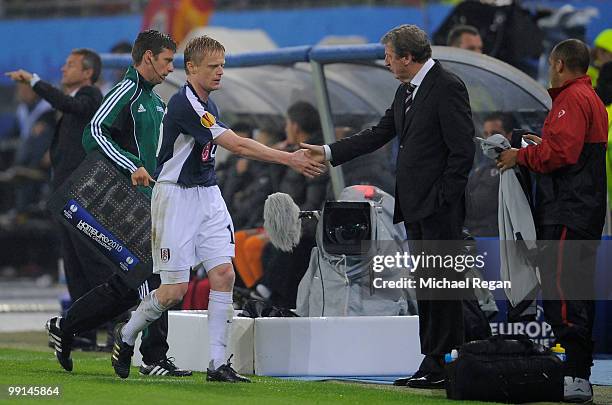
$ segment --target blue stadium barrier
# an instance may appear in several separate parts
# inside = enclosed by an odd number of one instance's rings
[[[298,62],[309,62],[309,53],[312,47],[308,46],[300,46],[298,47],[290,47],[272,51],[251,52],[236,54],[226,54],[226,67],[244,67],[259,66],[269,64],[290,64]],[[101,54],[104,68],[127,68],[132,62],[131,56],[126,54]],[[175,54],[174,66],[183,66],[184,60],[183,54]]]
[[[311,60],[321,63],[348,62],[363,60],[384,59],[384,46],[380,44],[368,44],[364,45],[329,46],[316,46],[312,48],[309,54]]]
[[[366,44],[362,45],[322,46],[304,46],[281,48],[276,50],[244,53],[226,55],[226,67],[246,67],[266,65],[281,65],[313,61],[321,63],[350,62],[363,60],[384,59],[384,47],[380,44]],[[101,54],[104,68],[127,68],[132,62],[131,56],[123,54]],[[183,66],[183,54],[176,54],[174,62],[175,66]]]

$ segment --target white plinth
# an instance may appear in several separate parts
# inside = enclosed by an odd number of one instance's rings
[[[206,371],[210,360],[209,355],[208,320],[206,311],[170,311],[168,318],[168,342],[169,346],[168,357],[175,357],[175,363],[178,367],[195,371]],[[254,347],[253,319],[240,317],[234,317],[230,336],[230,340],[227,350],[228,355],[233,353],[232,367],[240,373],[254,374],[253,346]],[[140,366],[142,358],[138,348],[140,344],[140,336],[137,340],[132,365]]]
[[[422,358],[420,350],[417,316],[371,317],[292,318],[263,318],[255,320],[255,374],[271,376],[358,376],[411,375],[417,370]]]
[[[411,375],[416,371],[423,357],[420,350],[417,316],[372,316],[368,317],[261,318],[257,319],[234,317],[227,353],[235,353],[232,361],[234,368],[241,373],[271,376],[370,376]],[[170,311],[169,315],[168,356],[173,356],[177,366],[196,371],[206,371],[209,360],[208,332],[206,311]],[[142,363],[137,340],[132,364],[137,365]]]

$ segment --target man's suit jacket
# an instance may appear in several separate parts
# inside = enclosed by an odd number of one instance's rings
[[[395,136],[399,137],[400,144],[397,158],[396,191],[394,222],[416,222],[444,209],[452,204],[463,200],[469,172],[472,166],[474,154],[473,138],[475,134],[467,90],[463,82],[436,62],[421,82],[408,114],[404,113],[407,84],[403,83],[398,87],[392,104],[376,126],[330,145],[332,156],[332,165],[336,166],[363,154],[374,151],[388,142]]]
[[[51,104],[54,108],[63,114],[57,123],[55,132],[50,149],[50,154],[53,172],[51,183],[52,188],[56,189],[78,166],[85,157],[85,152],[82,145],[82,135],[84,130],[101,104],[103,96],[96,86],[84,86],[79,89],[74,97],[67,95],[47,82],[40,80],[32,87],[36,93]]]

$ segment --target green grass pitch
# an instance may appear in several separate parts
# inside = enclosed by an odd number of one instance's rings
[[[74,371],[70,373],[63,371],[57,363],[51,350],[46,347],[46,334],[40,333],[0,334],[0,385],[5,391],[8,385],[27,386],[61,386],[61,396],[53,402],[71,404],[218,404],[287,404],[291,405],[306,404],[365,404],[369,405],[384,404],[482,404],[478,402],[463,402],[446,400],[442,390],[421,391],[398,387],[354,383],[293,381],[267,377],[253,377],[254,384],[225,384],[204,382],[204,373],[196,373],[190,378],[151,377],[139,375],[137,368],[133,367],[129,378],[125,380],[116,377],[110,365],[110,355],[106,353],[91,353],[77,352],[73,353]],[[8,401],[6,392],[0,394],[0,403],[38,403],[52,399],[30,398],[22,397]]]

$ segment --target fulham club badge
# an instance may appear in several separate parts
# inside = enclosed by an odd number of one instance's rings
[[[166,248],[162,248],[160,254],[162,263],[168,263],[170,259],[170,249]]]

